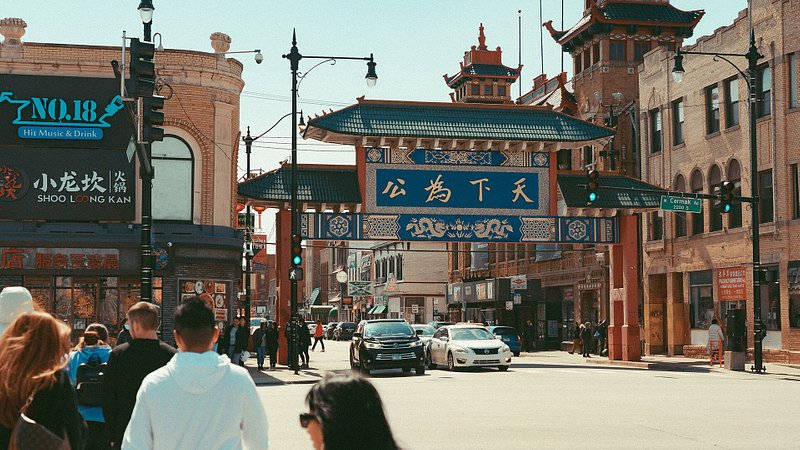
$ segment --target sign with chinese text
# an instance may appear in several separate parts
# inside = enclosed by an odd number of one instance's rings
[[[734,267],[732,268],[722,268],[717,270],[717,286],[718,300],[723,301],[737,301],[746,299],[746,292],[747,268],[743,267]]]
[[[120,270],[119,251],[116,249],[72,248],[28,248],[2,247],[0,251],[0,270],[30,270],[34,269],[45,270],[73,270],[78,271],[101,270]]]
[[[465,242],[537,242],[592,243],[608,244],[618,242],[617,219],[600,217],[569,217],[477,216],[449,215],[387,214],[329,213],[302,213],[300,220],[301,235],[305,239],[328,240],[369,240]]]
[[[366,183],[368,187],[365,208],[367,213],[417,213],[438,214],[545,215],[549,213],[549,154],[525,151],[463,150],[388,148],[370,148],[366,148]]]
[[[4,74],[0,79],[0,145],[45,147],[44,146],[112,149],[125,150],[132,135],[132,129],[128,122],[119,93],[119,83],[113,78],[102,78],[18,75]]]
[[[0,150],[0,210],[4,219],[35,219],[85,221],[111,220],[116,221],[133,221],[135,213],[135,165],[128,161],[124,151],[90,150],[5,148]]]

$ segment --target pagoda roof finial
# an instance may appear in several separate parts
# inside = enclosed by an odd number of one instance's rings
[[[486,38],[484,32],[484,27],[482,23],[480,23],[479,30],[479,35],[478,40],[479,44],[478,49],[481,50],[487,50],[487,47],[485,43]]]

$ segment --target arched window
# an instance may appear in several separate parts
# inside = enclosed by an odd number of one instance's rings
[[[687,235],[687,217],[685,212],[674,212],[675,222],[675,228],[674,237],[683,237]],[[676,178],[674,185],[675,191],[681,192],[685,192],[686,188],[685,178],[679,174]]]
[[[691,221],[692,223],[692,229],[691,231],[692,235],[696,235],[704,233],[704,213],[701,209],[701,213],[693,213]],[[694,193],[703,193],[703,176],[699,170],[695,170],[692,174],[691,179],[691,191]]]
[[[194,164],[192,149],[186,142],[175,136],[165,136],[163,142],[153,142],[152,147],[152,162],[155,172],[152,191],[153,219],[158,220],[183,221],[192,221],[193,205]]]
[[[711,207],[710,214],[710,231],[717,231],[722,229],[722,222],[721,203],[717,200],[710,200]],[[719,166],[713,165],[709,172],[709,193],[713,195],[719,195],[721,191],[721,172]]]
[[[727,177],[727,181],[728,181],[734,184],[733,194],[736,198],[741,196],[741,167],[739,161],[734,159],[728,164]],[[729,218],[729,228],[738,228],[742,226],[742,205],[740,201],[734,201],[731,212],[728,214]]]

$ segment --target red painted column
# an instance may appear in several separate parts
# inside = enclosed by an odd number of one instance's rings
[[[619,218],[620,230],[620,243],[612,246],[610,270],[611,276],[611,313],[609,331],[609,360],[639,361],[641,356],[640,331],[638,313],[638,250],[637,246],[638,224],[635,216],[624,216]]]
[[[288,263],[291,258],[291,210],[279,210],[276,223],[276,281],[278,294],[275,306],[275,320],[279,327],[280,337],[279,335],[278,363],[285,365],[288,363],[288,351],[287,342],[284,336],[284,331],[291,314],[290,305],[291,291],[291,284],[288,278]]]

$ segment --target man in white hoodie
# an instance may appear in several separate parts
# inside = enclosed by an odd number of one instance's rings
[[[176,312],[174,333],[179,352],[163,367],[149,374],[144,380],[138,392],[135,406],[122,443],[122,449],[269,449],[267,418],[253,382],[246,369],[232,364],[226,355],[219,355],[211,350],[219,335],[212,312],[200,298],[193,298],[183,303]]]
[[[3,288],[0,292],[0,335],[2,335],[14,320],[19,316],[27,312],[33,312],[34,308],[31,294],[26,288],[19,286]]]

